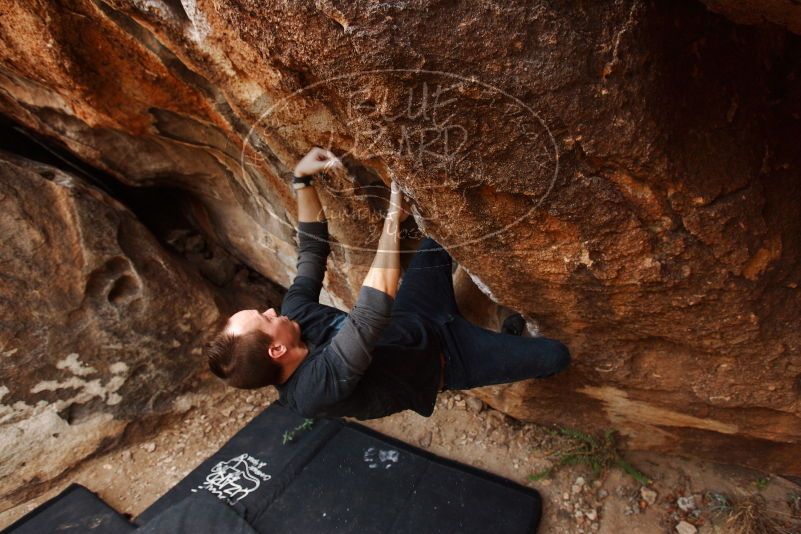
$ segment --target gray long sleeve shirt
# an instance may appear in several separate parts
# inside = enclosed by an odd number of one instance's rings
[[[318,302],[329,251],[327,226],[325,222],[299,223],[299,244],[298,273],[282,302],[282,313],[300,324],[302,338],[309,348],[309,354],[285,383],[276,387],[280,395],[279,402],[306,417],[329,416],[350,416],[362,419],[381,417],[405,409],[411,409],[425,416],[432,414],[439,384],[441,343],[435,326],[419,315],[408,313],[392,315],[393,299],[388,294],[367,286],[362,287],[350,314]]]

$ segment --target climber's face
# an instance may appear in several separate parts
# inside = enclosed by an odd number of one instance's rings
[[[289,349],[299,345],[300,341],[300,327],[298,323],[285,316],[278,315],[273,307],[261,313],[254,309],[239,311],[230,317],[224,331],[236,335],[243,335],[259,329],[269,335],[274,344],[282,345]]]

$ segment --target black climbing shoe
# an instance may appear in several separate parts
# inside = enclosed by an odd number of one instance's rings
[[[502,323],[501,332],[506,334],[515,335],[522,335],[527,324],[521,314],[515,313],[506,318]]]

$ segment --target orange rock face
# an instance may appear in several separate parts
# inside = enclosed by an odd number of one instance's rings
[[[801,137],[801,41],[788,32],[739,26],[695,3],[554,5],[541,1],[527,7],[501,7],[477,3],[441,4],[416,1],[359,5],[323,1],[308,5],[234,0],[181,2],[65,0],[44,5],[6,1],[0,23],[0,111],[130,185],[163,185],[182,190],[191,201],[193,218],[209,237],[269,278],[286,285],[294,272],[294,198],[288,185],[293,164],[314,143],[341,153],[351,172],[326,181],[323,197],[335,243],[325,295],[333,303],[351,304],[376,239],[386,184],[395,177],[418,208],[417,227],[447,246],[461,266],[464,313],[485,324],[496,321],[497,303],[521,311],[539,333],[563,340],[574,354],[572,370],[550,380],[483,389],[482,399],[516,417],[589,429],[617,426],[633,447],[693,454],[801,475],[801,339],[798,332],[801,220],[797,140]]]

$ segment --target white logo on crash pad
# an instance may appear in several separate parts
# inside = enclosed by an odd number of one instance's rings
[[[205,489],[232,505],[259,488],[261,482],[270,481],[271,475],[264,473],[261,469],[266,466],[266,462],[261,461],[247,454],[243,454],[229,460],[220,462],[211,468],[211,471],[202,484],[197,489]],[[196,492],[197,488],[190,491]]]
[[[399,451],[391,449],[387,450],[378,449],[374,447],[370,447],[364,451],[364,460],[370,469],[380,468],[389,469],[394,464],[399,461]]]

